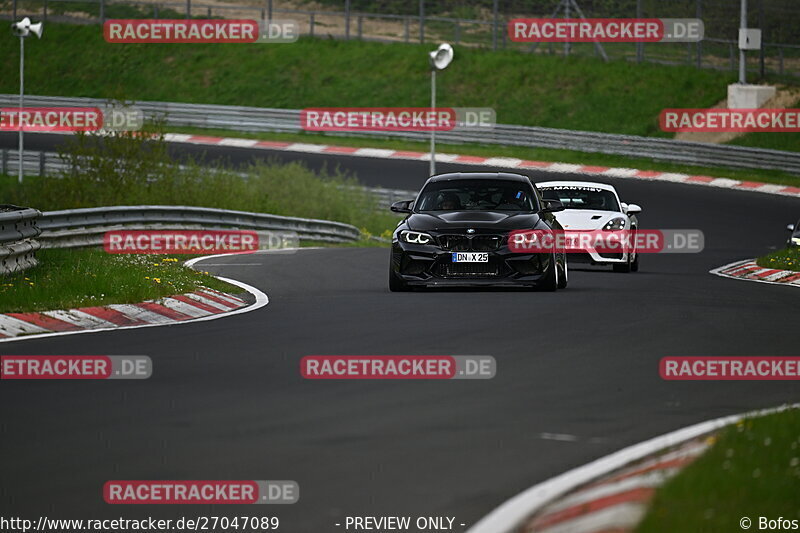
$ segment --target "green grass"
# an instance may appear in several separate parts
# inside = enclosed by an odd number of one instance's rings
[[[800,410],[792,409],[785,412],[747,420],[724,430],[712,448],[659,490],[645,519],[636,530],[640,533],[669,533],[694,531],[724,532],[743,531],[739,526],[740,519],[745,516],[753,520],[751,530],[759,532],[758,519],[763,516],[773,520],[779,517],[800,521]]]
[[[243,292],[240,288],[221,281],[205,273],[184,267],[181,263],[188,256],[138,255],[108,254],[97,248],[53,249],[41,250],[36,254],[40,264],[34,268],[12,275],[0,276],[0,313],[53,310],[113,304],[132,303],[189,292],[203,286],[222,291],[237,294]]]
[[[208,207],[337,221],[354,225],[366,233],[384,235],[396,225],[397,218],[387,210],[376,210],[376,199],[364,189],[351,187],[356,182],[335,170],[331,177],[323,179],[299,163],[283,165],[272,163],[261,163],[249,169],[249,178],[243,178],[230,172],[212,172],[200,167],[192,167],[184,171],[172,171],[144,180],[137,176],[95,176],[85,173],[64,177],[28,177],[20,186],[14,178],[0,179],[0,197],[7,203],[34,207],[43,211],[88,207],[120,205],[184,205]]]
[[[796,271],[800,271],[800,246],[796,246],[774,252],[759,258],[755,262],[761,267]]]
[[[599,166],[631,168],[717,177],[800,186],[800,177],[783,172],[763,169],[753,170],[694,166],[659,162],[644,158],[638,158],[607,154],[589,153],[566,150],[493,145],[457,144],[437,143],[437,152],[490,157],[512,157],[527,160],[547,161]],[[171,128],[172,132],[214,136],[230,136],[253,139],[324,144],[344,146],[384,148],[425,152],[429,151],[429,143],[402,140],[344,136],[302,132],[298,133],[263,133],[233,132],[221,129]]]
[[[100,26],[49,23],[46,38],[30,42],[26,50],[26,90],[32,94],[294,108],[320,106],[429,106],[429,73],[426,58],[430,45],[376,43],[306,38],[289,45],[108,44],[103,40]],[[621,60],[605,63],[593,57],[569,57],[458,47],[453,65],[438,77],[438,103],[442,106],[495,108],[498,122],[504,123],[671,138],[658,128],[658,115],[663,108],[708,108],[723,98],[735,74],[683,66],[636,64]],[[469,151],[527,158],[653,169],[794,184],[798,180],[777,171],[712,171],[680,165],[668,165],[629,158],[556,150],[471,146]],[[800,151],[800,135],[762,132],[737,139],[731,144]],[[5,72],[16,72],[19,46],[12,38],[0,41],[0,64]],[[0,92],[14,93],[19,89],[17,76],[0,77]]]
[[[392,44],[305,38],[291,45],[106,44],[99,27],[50,23],[43,39],[29,42],[26,51],[26,89],[30,94],[173,101],[292,108],[315,106],[429,106],[429,69],[426,57],[431,45]],[[643,135],[670,136],[658,130],[658,114],[664,107],[706,107],[722,99],[733,74],[684,66],[638,65],[619,60],[606,63],[592,58],[564,57],[459,47],[453,65],[438,77],[438,105],[495,108],[498,122]],[[0,64],[4,72],[17,72],[18,44],[14,39],[1,39]],[[16,75],[0,77],[0,91],[13,94],[19,89]]]

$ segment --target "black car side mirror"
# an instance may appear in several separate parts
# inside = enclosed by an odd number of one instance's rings
[[[411,213],[411,205],[413,202],[413,200],[407,200],[403,201],[394,202],[390,207],[391,211],[398,213]]]
[[[550,213],[562,211],[565,209],[564,205],[559,200],[543,199],[543,207],[541,211],[545,213]]]

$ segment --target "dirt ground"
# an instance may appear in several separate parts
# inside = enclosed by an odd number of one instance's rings
[[[766,102],[762,107],[765,109],[786,109],[800,104],[800,88],[795,87],[791,88],[785,86],[779,85],[775,96]],[[677,132],[674,139],[681,140],[698,142],[719,143],[724,143],[746,134],[745,133],[729,132]],[[727,98],[713,107],[713,109],[727,109]]]

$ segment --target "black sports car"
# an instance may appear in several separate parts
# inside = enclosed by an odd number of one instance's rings
[[[392,211],[409,214],[398,225],[393,234],[389,275],[390,291],[405,291],[417,286],[523,286],[552,291],[567,286],[568,272],[565,253],[520,253],[509,250],[508,235],[515,230],[562,230],[552,213],[564,209],[557,200],[544,200],[535,186],[526,176],[508,173],[450,173],[430,177],[415,200],[397,202],[392,205]]]

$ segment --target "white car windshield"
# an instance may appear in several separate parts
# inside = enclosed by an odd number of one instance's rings
[[[587,186],[565,185],[563,186],[540,187],[543,198],[561,201],[566,209],[579,209],[621,212],[620,206],[614,192],[602,188]]]

